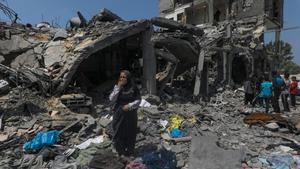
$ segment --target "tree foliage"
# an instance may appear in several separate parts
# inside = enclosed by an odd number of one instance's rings
[[[266,46],[266,50],[268,55],[279,65],[279,69],[282,70],[290,72],[290,74],[299,74],[300,72],[300,66],[293,62],[294,57],[292,51],[292,45],[286,42],[280,41],[280,44],[276,44],[275,42],[269,42]],[[282,46],[280,51],[278,51],[278,45]]]
[[[290,73],[291,74],[300,74],[300,66],[295,63],[292,61],[288,61],[284,63],[282,67],[282,71],[283,70]]]

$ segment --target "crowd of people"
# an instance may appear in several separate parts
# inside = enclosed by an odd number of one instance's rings
[[[244,82],[244,86],[245,96],[244,101],[245,105],[251,104],[253,106],[259,105],[265,107],[265,112],[267,113],[269,112],[270,104],[272,104],[273,112],[277,113],[281,113],[279,102],[280,97],[282,102],[284,112],[289,112],[290,110],[290,104],[291,108],[296,108],[296,96],[298,92],[298,85],[297,78],[294,76],[290,77],[289,73],[286,71],[282,77],[277,71],[272,71],[272,76],[270,79],[269,74],[264,75],[264,77],[250,77]],[[291,101],[289,106],[289,99]]]

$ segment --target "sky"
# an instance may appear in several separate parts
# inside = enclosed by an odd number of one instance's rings
[[[103,8],[109,9],[117,14],[126,20],[147,19],[158,15],[158,0],[4,0],[4,4],[6,4],[18,13],[22,23],[27,23],[36,24],[42,21],[55,22],[64,27],[66,23],[71,17],[76,16],[76,12],[79,11],[88,19],[99,12]],[[300,0],[285,0],[284,13],[284,28],[300,27]],[[290,43],[293,47],[294,59],[296,63],[300,64],[300,28],[296,29],[283,31],[282,36],[282,40]],[[266,41],[274,40],[274,33],[266,33]],[[0,19],[5,19],[4,17],[0,15]]]

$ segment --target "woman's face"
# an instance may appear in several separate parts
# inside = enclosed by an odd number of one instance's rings
[[[123,72],[120,73],[119,81],[122,82],[123,85],[126,85],[127,83],[127,77],[125,73]]]

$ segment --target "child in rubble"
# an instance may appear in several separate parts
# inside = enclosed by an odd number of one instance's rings
[[[268,77],[269,76],[265,75],[264,80],[261,84],[260,87],[260,92],[259,96],[263,101],[265,105],[265,112],[268,113],[269,111],[269,104],[272,97],[272,93],[273,87],[272,83],[270,82]]]
[[[292,80],[290,84],[290,89],[291,103],[292,107],[294,107],[295,109],[296,105],[296,96],[298,92],[298,84],[297,79],[294,75],[292,78]]]

